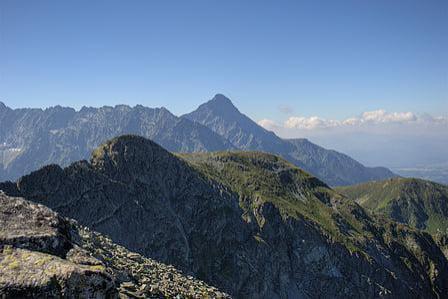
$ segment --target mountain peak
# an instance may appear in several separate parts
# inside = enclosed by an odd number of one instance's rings
[[[140,136],[134,135],[122,135],[105,142],[92,152],[91,164],[97,169],[115,178],[119,177],[123,180],[130,180],[133,178],[150,174],[152,170],[158,167],[157,165],[162,164],[173,159],[172,155],[158,144],[150,140]]]
[[[212,108],[210,109],[218,109],[222,111],[236,111],[240,112],[238,110],[229,98],[228,99],[225,95],[217,93],[211,100],[210,100],[201,106]]]
[[[212,98],[212,100],[211,101],[223,103],[233,104],[230,99],[225,96],[225,95],[218,93]]]

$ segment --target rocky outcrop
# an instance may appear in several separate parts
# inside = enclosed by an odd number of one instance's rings
[[[169,264],[236,297],[243,298],[345,298],[414,297],[436,298],[448,295],[448,262],[438,246],[428,234],[387,220],[371,216],[355,203],[336,193],[319,180],[276,156],[253,152],[200,154],[175,156],[149,140],[134,136],[124,136],[110,140],[96,149],[90,162],[79,161],[64,169],[57,166],[47,166],[20,179],[15,183],[0,184],[0,188],[35,202],[42,203],[92,229],[108,235],[115,242],[149,258]]]
[[[190,276],[185,276],[173,267],[159,263],[141,256],[113,243],[109,238],[80,226],[76,222],[64,219],[46,207],[26,201],[20,198],[8,197],[0,192],[0,296],[15,298],[129,298],[163,297],[194,298],[210,297],[226,299],[227,295]]]

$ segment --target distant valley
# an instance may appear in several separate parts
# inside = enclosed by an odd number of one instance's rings
[[[425,179],[444,184],[448,185],[448,163],[439,163],[441,164],[421,166],[408,167],[392,168],[393,171],[399,175],[405,177],[416,177]]]

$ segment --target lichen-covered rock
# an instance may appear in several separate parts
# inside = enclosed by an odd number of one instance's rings
[[[94,266],[82,265],[71,262],[54,255],[17,248],[6,245],[0,255],[0,294],[9,297],[45,298],[52,297],[81,298],[97,298],[116,297],[117,293],[114,282],[103,266]]]
[[[166,298],[176,297],[183,298],[225,298],[229,296],[191,277],[185,276],[173,267],[159,263],[141,256],[113,243],[109,238],[78,225],[75,221],[64,219],[48,208],[19,198],[9,197],[0,192],[0,296],[19,298],[128,298],[145,298],[149,297]]]

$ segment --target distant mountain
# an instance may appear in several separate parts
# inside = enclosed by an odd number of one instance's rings
[[[294,145],[294,149],[286,158],[295,164],[312,173],[332,186],[345,185],[350,185],[362,182],[378,180],[386,178],[395,177],[396,175],[388,169],[384,167],[366,167],[357,161],[342,153],[332,150],[328,150],[313,143],[306,139],[288,139],[287,141]]]
[[[263,128],[242,113],[234,106],[230,100],[223,95],[217,94],[213,99],[201,105],[194,111],[183,116],[183,117],[201,124],[209,128],[216,133],[227,139],[237,148],[243,150],[254,150],[272,153],[279,155],[298,166],[315,175],[330,185],[349,185],[362,182],[387,178],[395,176],[396,175],[386,168],[379,167],[374,168],[366,167],[348,156],[332,150],[328,150],[316,145],[305,139],[297,139],[289,140],[281,139],[273,133]]]
[[[182,152],[194,152],[232,149],[233,147],[227,140],[203,126],[183,118],[178,118],[164,108],[153,109],[140,106],[131,107],[123,105],[112,107],[91,108],[83,107],[79,112],[73,109],[58,106],[46,109],[10,109],[0,102],[0,180],[14,179],[26,173],[48,164],[56,163],[64,166],[74,161],[88,158],[92,150],[106,140],[118,135],[131,133],[150,138],[155,140],[171,151]]]
[[[434,234],[438,232],[448,234],[448,186],[420,179],[410,178],[395,178],[382,181],[372,182],[351,186],[337,188],[338,191],[354,200],[367,209],[386,216],[398,222],[404,223],[416,228],[422,229]]]
[[[229,298],[229,296],[206,284],[191,277],[185,276],[174,268],[144,257],[115,244],[108,238],[79,225],[75,221],[63,218],[48,208],[19,198],[9,197],[0,192],[0,295],[4,298],[173,298],[197,298],[201,297],[218,298]]]
[[[217,94],[209,101],[201,105],[194,111],[183,116],[183,117],[201,124],[207,127],[228,140],[236,147],[243,150],[255,150],[269,152],[273,153],[281,148],[286,154],[294,148],[289,143],[276,136],[273,132],[267,131],[238,110],[228,98],[221,94]]]
[[[182,117],[177,117],[164,108],[147,108],[139,105],[134,107],[124,105],[96,108],[83,107],[80,111],[58,106],[46,109],[10,109],[0,102],[0,180],[14,179],[42,166],[55,163],[64,166],[76,160],[87,159],[94,148],[106,140],[122,134],[134,134],[153,139],[169,150],[175,152],[205,152],[234,149],[263,151],[279,155],[298,166],[312,173],[330,185],[348,185],[373,180],[377,180],[395,176],[392,172],[385,168],[372,168],[366,167],[347,156],[334,151],[327,150],[312,143],[305,139],[285,140],[266,130],[240,112],[225,96],[218,94],[210,101],[202,105],[195,111]]]
[[[76,219],[80,224],[110,236],[113,241],[150,258],[170,264],[238,298],[354,298],[395,297],[430,298],[444,297],[448,292],[448,261],[428,234],[391,221],[369,216],[362,207],[327,187],[324,183],[277,156],[258,152],[222,152],[173,155],[150,140],[135,136],[122,136],[111,140],[94,150],[90,162],[79,161],[64,169],[52,164],[21,178],[15,183],[8,182],[0,184],[0,188],[8,194],[46,205],[62,215]]]

